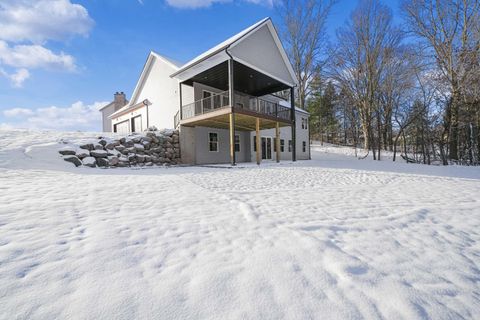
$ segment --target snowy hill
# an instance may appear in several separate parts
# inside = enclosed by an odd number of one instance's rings
[[[138,169],[123,168],[107,169],[77,168],[61,159],[57,151],[64,139],[76,143],[96,137],[98,133],[66,133],[23,131],[0,131],[0,319],[133,319],[350,319],[354,318],[425,319],[476,318],[480,309],[480,169],[473,167],[440,167],[357,159],[345,148],[314,145],[311,161],[252,164],[240,164],[237,168],[181,167]]]

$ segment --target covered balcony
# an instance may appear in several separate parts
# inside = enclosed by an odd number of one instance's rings
[[[235,166],[235,131],[256,131],[256,136],[260,136],[260,130],[276,128],[275,143],[277,151],[277,161],[279,161],[280,139],[280,127],[291,126],[292,154],[292,160],[295,161],[295,125],[294,88],[297,82],[294,72],[283,47],[270,19],[264,19],[187,63],[170,76],[179,80],[180,109],[175,118],[175,126],[186,127],[210,127],[229,130],[231,164]],[[190,96],[186,102],[181,90],[186,86],[193,87],[193,100]],[[261,159],[259,139],[256,140],[257,164]],[[289,103],[276,95],[286,93],[289,98]],[[281,106],[280,101],[286,102]]]

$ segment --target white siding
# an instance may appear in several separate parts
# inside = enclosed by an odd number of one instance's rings
[[[287,83],[295,83],[291,76],[279,50],[266,24],[264,26],[237,44],[231,49],[232,55],[255,68],[258,68],[266,72],[281,81]]]
[[[179,97],[178,92],[179,88],[178,81],[169,77],[176,69],[170,64],[155,57],[151,65],[145,76],[145,81],[138,91],[134,101],[132,101],[132,106],[133,105],[147,99],[152,103],[148,108],[149,110],[149,126],[153,125],[160,129],[163,128],[173,128],[174,124],[174,116],[179,109]],[[181,89],[185,90],[185,86]],[[146,129],[146,122],[144,127]]]
[[[105,132],[111,132],[112,130],[112,123],[110,118],[109,120],[109,115],[110,115],[115,111],[115,107],[113,103],[112,103],[101,110],[102,114],[102,131]]]

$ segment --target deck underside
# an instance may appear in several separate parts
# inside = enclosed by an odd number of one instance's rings
[[[234,114],[235,120],[235,130],[244,131],[255,131],[256,127],[256,118],[260,119],[260,129],[271,129],[276,127],[276,123],[278,122],[280,127],[290,126],[290,121],[267,116],[268,115],[257,114],[248,110],[238,110],[236,109]],[[190,127],[197,126],[209,127],[221,129],[229,129],[229,117],[232,112],[231,108],[227,107],[204,114],[183,120],[179,124]]]

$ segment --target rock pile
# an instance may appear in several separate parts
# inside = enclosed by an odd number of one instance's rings
[[[179,134],[178,130],[158,130],[153,127],[142,133],[135,133],[119,139],[111,139],[103,137],[99,137],[97,141],[76,146],[65,146],[58,151],[62,156],[64,160],[72,163],[76,166],[101,167],[120,167],[166,165],[175,165],[180,163],[180,155]]]

